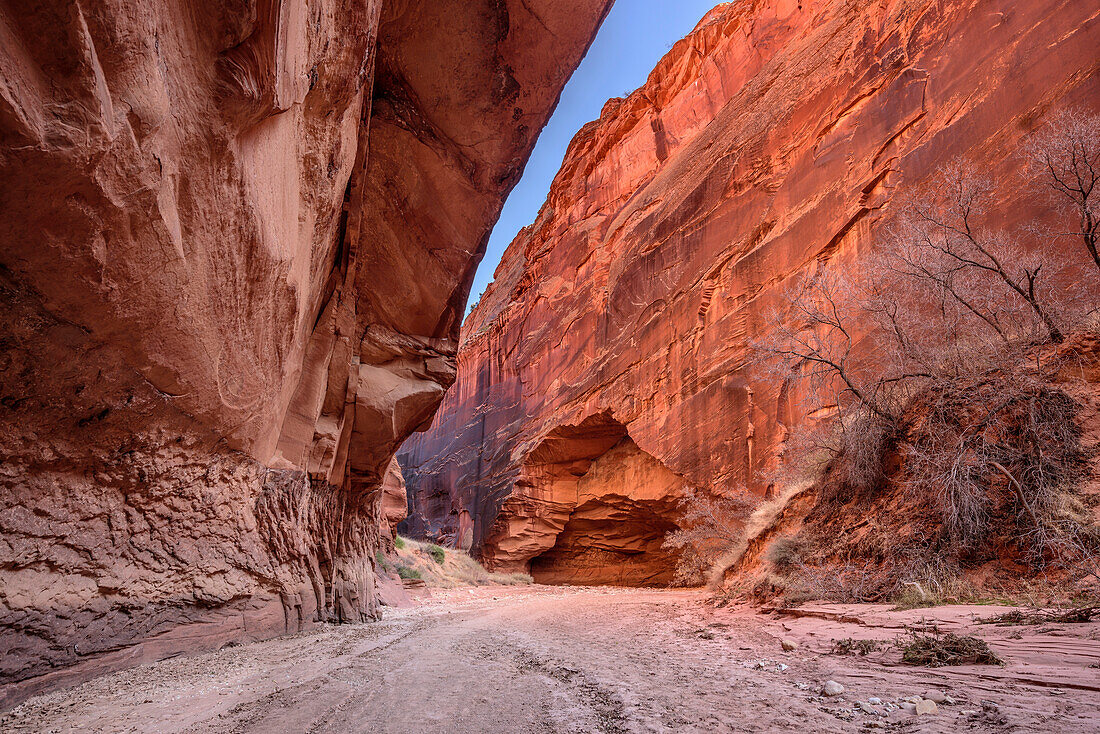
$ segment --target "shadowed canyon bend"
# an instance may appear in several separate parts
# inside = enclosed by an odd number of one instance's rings
[[[821,612],[836,628],[766,626],[747,613],[716,611],[698,591],[531,589],[448,591],[392,616],[416,581],[392,571],[395,531],[470,553],[494,573],[530,573],[538,585],[669,587],[680,559],[665,539],[683,523],[685,496],[783,495],[775,477],[797,427],[825,422],[805,385],[754,363],[749,345],[779,329],[772,316],[792,282],[827,271],[860,272],[903,196],[961,156],[988,175],[1013,181],[1027,140],[1064,109],[1100,111],[1100,4],[1092,0],[751,0],[719,4],[666,54],[643,85],[577,132],[537,219],[508,246],[491,285],[463,322],[471,282],[503,203],[614,0],[215,0],[0,2],[0,424],[0,710],[44,692],[0,723],[15,730],[190,731],[482,731],[494,719],[503,731],[851,730],[781,675],[788,663],[760,660],[776,684],[759,699],[774,711],[755,724],[708,698],[759,685],[732,651],[761,660],[786,632],[810,647],[847,626],[896,630],[897,620]],[[1038,673],[1011,659],[995,685],[1065,686],[1079,695],[1063,704],[1027,692],[1001,715],[971,691],[971,728],[1096,726],[1099,686],[1076,680],[1099,653],[1093,624],[1067,659],[1036,652]],[[1081,486],[1098,493],[1100,344],[1074,333],[1068,343],[1090,358],[1064,387],[1080,403]],[[994,208],[1005,228],[1028,224],[1045,203],[1032,189],[999,189]],[[1045,250],[1085,292],[1096,277],[1076,240],[1057,238]],[[860,675],[854,662],[834,666],[819,648],[801,676]],[[876,686],[947,686],[952,679],[881,672]],[[514,709],[470,703],[487,686],[511,693]],[[653,682],[633,668],[667,652]],[[1023,657],[1031,640],[1005,636],[996,643]],[[698,702],[678,701],[678,686],[696,686]],[[151,674],[110,672],[152,662]],[[401,694],[410,681],[439,692]],[[706,669],[708,655],[731,670]]]

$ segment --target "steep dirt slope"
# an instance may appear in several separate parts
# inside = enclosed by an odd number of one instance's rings
[[[296,630],[317,620],[358,621],[377,616],[371,561],[382,518],[380,486],[396,446],[431,417],[453,376],[458,324],[476,263],[505,195],[611,2],[368,0],[221,0],[197,3],[51,0],[0,4],[0,341],[0,706],[37,688],[130,662]]]
[[[492,284],[463,327],[458,379],[431,429],[401,449],[411,494],[409,531],[472,546],[491,567],[538,570],[551,560],[558,579],[567,568],[592,580],[616,582],[607,570],[625,561],[660,575],[671,559],[646,549],[641,534],[597,540],[600,559],[586,557],[564,532],[580,507],[580,479],[617,443],[629,440],[643,462],[659,464],[682,482],[664,496],[673,501],[690,484],[721,495],[743,481],[762,491],[758,477],[781,453],[790,428],[805,419],[809,404],[798,388],[747,367],[749,339],[770,333],[765,316],[787,284],[816,268],[858,269],[897,193],[964,153],[982,171],[1006,174],[1019,167],[1018,146],[1054,109],[1100,101],[1100,8],[1090,2],[983,0],[758,0],[719,5],[661,61],[644,86],[625,99],[613,99],[575,138],[538,219],[509,246]],[[583,508],[588,515],[630,505],[629,523],[642,528],[655,485],[645,482]],[[1031,215],[1036,204],[1015,186],[1003,202],[1003,222],[1009,225]]]

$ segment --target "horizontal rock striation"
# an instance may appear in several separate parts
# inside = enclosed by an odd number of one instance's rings
[[[552,470],[577,483],[625,442],[683,483],[720,495],[743,483],[764,492],[760,477],[777,462],[791,427],[807,419],[809,402],[798,387],[752,367],[748,344],[772,328],[765,318],[783,288],[819,268],[858,269],[900,192],[963,154],[984,171],[1008,173],[1019,167],[1019,144],[1056,108],[1100,101],[1100,15],[1093,3],[1000,0],[755,0],[719,5],[666,54],[640,90],[605,105],[602,115],[577,133],[538,217],[508,248],[491,285],[463,326],[456,382],[429,432],[414,437],[400,451],[410,489],[409,531],[470,546],[493,567],[553,569],[553,579],[584,578],[580,523],[618,553],[642,547],[657,572],[665,563],[644,533],[661,526],[623,520],[619,507],[605,504],[595,516],[547,488],[545,443],[597,420],[618,430],[564,456]],[[1036,206],[1024,189],[1008,194],[1001,211],[1008,226],[1030,215]],[[639,502],[651,492],[645,482],[622,501]],[[676,524],[678,515],[661,511],[663,522]]]
[[[377,617],[372,561],[382,523],[394,524],[403,512],[382,488],[394,451],[412,431],[427,426],[454,374],[459,321],[487,236],[561,90],[592,38],[611,1],[470,0],[256,0],[196,3],[49,0],[0,6],[0,300],[5,314],[0,335],[0,707],[38,690],[122,665],[301,629],[317,621],[360,621]]]

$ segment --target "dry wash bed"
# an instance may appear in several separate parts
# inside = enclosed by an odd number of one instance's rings
[[[811,608],[811,616],[764,616],[741,609],[712,609],[698,593],[534,586],[446,590],[414,609],[389,610],[381,624],[337,627],[195,657],[175,659],[94,680],[74,689],[38,697],[0,717],[3,732],[263,732],[449,732],[609,732],[862,731],[1100,731],[1100,670],[1100,624],[1018,628],[974,624],[971,614],[991,615],[999,610],[978,607],[892,612],[878,606]],[[977,632],[1009,663],[1004,667],[964,667],[929,670],[898,665],[889,652],[862,657],[829,654],[834,638],[890,640],[920,617],[934,617],[944,629]],[[918,718],[897,710],[886,716],[865,713],[859,705],[871,698],[896,702],[931,690],[945,691],[956,703]],[[831,678],[847,688],[839,697],[821,697],[821,685]],[[784,639],[798,646],[787,653],[779,643]]]

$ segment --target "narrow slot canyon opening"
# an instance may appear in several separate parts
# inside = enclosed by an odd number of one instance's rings
[[[574,426],[564,426],[554,430],[528,457],[513,494],[501,510],[502,523],[486,545],[487,554],[497,565],[524,566],[538,584],[666,586],[673,581],[680,553],[663,547],[666,534],[676,529],[685,481],[637,445],[623,424],[602,413]]]

